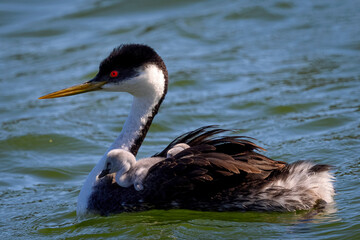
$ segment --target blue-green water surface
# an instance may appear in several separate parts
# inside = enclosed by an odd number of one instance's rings
[[[360,134],[360,2],[351,0],[333,1],[214,1],[160,0],[152,1],[80,0],[48,1],[5,0],[0,2],[0,192],[0,239],[80,239],[89,238],[144,239],[358,239],[360,235]],[[275,159],[290,162],[309,159],[315,162],[332,165],[336,181],[336,204],[327,213],[313,214],[308,212],[282,213],[235,212],[227,213],[180,210],[154,210],[146,212],[121,214],[108,217],[93,216],[78,220],[75,212],[77,197],[87,175],[120,131],[131,104],[131,98],[128,94],[96,92],[60,99],[38,100],[44,94],[86,81],[96,74],[99,62],[115,47],[122,43],[146,43],[156,49],[166,62],[170,78],[169,92],[139,153],[139,157],[149,156],[159,151],[180,134],[204,125],[217,124],[224,128],[240,129],[241,134],[257,138],[256,142],[267,149],[266,155]]]

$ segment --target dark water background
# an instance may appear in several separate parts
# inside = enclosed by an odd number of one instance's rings
[[[117,1],[113,0],[15,1],[5,0],[0,2],[0,174],[0,239],[74,239],[111,237],[115,239],[232,239],[261,238],[358,239],[360,235],[360,155],[359,145],[360,113],[360,1],[191,1]],[[37,100],[39,96],[88,80],[96,73],[99,63],[118,44],[132,42],[148,44],[156,49],[166,62],[170,75],[169,93],[140,151],[140,157],[152,155],[181,133],[207,124],[218,124],[222,127],[241,129],[241,134],[257,138],[256,142],[268,149],[266,156],[289,162],[306,159],[333,165],[337,192],[334,211],[312,216],[305,212],[287,213],[221,213],[178,210],[120,214],[115,216],[77,219],[75,211],[79,191],[87,175],[120,131],[131,103],[131,97],[125,94],[96,92],[56,100]]]

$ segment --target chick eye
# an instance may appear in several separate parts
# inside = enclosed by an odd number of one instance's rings
[[[113,70],[110,74],[110,77],[115,78],[113,77],[117,77],[119,74],[119,72],[114,70],[114,72]]]

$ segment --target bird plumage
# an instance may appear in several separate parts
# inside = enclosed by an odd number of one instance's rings
[[[205,126],[179,136],[166,147],[152,157],[135,162],[135,157],[166,94],[168,85],[168,75],[165,64],[159,55],[150,47],[138,44],[129,44],[115,48],[108,58],[101,62],[98,73],[92,81],[40,97],[45,98],[59,97],[97,90],[128,92],[134,96],[134,101],[129,115],[119,136],[91,172],[80,192],[77,213],[82,214],[90,212],[105,215],[115,213],[146,210],[156,208],[164,209],[177,208],[222,211],[262,210],[271,211],[283,211],[308,210],[320,203],[330,203],[334,199],[333,176],[329,172],[330,167],[326,165],[316,165],[310,162],[299,161],[291,164],[271,159],[259,153],[263,149],[252,142],[250,138],[235,135],[230,131],[213,126]],[[110,171],[109,164],[119,164],[117,169]]]

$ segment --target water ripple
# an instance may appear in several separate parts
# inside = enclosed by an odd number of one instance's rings
[[[359,3],[351,0],[318,2],[264,1],[192,1],[188,0],[124,1],[42,1],[6,1],[0,3],[0,34],[2,50],[0,54],[0,152],[1,173],[0,190],[1,205],[0,238],[34,239],[65,238],[182,239],[197,238],[216,239],[251,238],[332,239],[355,238],[359,233],[359,165],[359,127],[360,51]],[[41,95],[91,79],[97,72],[99,62],[117,45],[130,42],[145,43],[155,48],[166,62],[170,77],[169,92],[140,151],[140,157],[151,155],[159,151],[178,135],[203,125],[214,124],[233,129],[239,129],[239,133],[256,138],[256,142],[267,149],[267,156],[290,162],[301,159],[307,159],[333,165],[337,192],[335,210],[322,215],[305,212],[283,214],[277,213],[224,213],[185,211],[153,211],[104,217],[75,218],[77,196],[86,176],[121,130],[131,104],[131,97],[124,94],[99,92],[46,101],[36,99]]]

